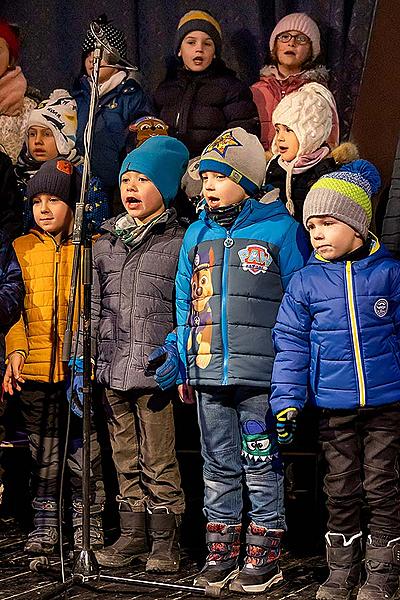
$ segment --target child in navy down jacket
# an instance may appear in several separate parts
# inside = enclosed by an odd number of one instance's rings
[[[311,188],[304,205],[303,218],[315,250],[306,267],[293,277],[282,302],[273,334],[277,354],[274,366],[271,404],[277,419],[280,441],[290,441],[297,412],[302,409],[309,393],[311,401],[320,408],[320,437],[328,468],[325,483],[328,511],[327,556],[330,572],[328,579],[320,587],[316,596],[318,600],[347,599],[360,582],[362,554],[361,511],[365,500],[369,508],[368,534],[365,556],[367,579],[358,592],[357,600],[381,600],[395,597],[399,585],[400,563],[400,501],[398,460],[400,448],[400,265],[368,230],[372,212],[370,196],[378,190],[380,179],[375,167],[366,161],[355,161],[323,177]]]

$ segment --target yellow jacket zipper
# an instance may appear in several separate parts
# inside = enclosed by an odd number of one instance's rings
[[[55,243],[56,247],[55,258],[54,281],[54,297],[53,308],[52,329],[54,333],[51,356],[50,373],[50,383],[54,383],[54,374],[58,344],[58,333],[57,329],[58,325],[58,271],[60,260],[60,254],[61,246]]]
[[[365,382],[361,355],[359,338],[357,326],[356,313],[354,300],[353,285],[351,262],[347,260],[346,267],[347,297],[350,315],[351,331],[356,363],[356,368],[359,390],[360,395],[359,402],[360,406],[364,407],[366,403],[365,394]]]

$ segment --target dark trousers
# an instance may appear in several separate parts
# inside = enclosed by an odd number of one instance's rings
[[[114,463],[116,468],[121,498],[128,501],[134,511],[140,512],[147,508],[165,507],[172,512],[178,514],[183,513],[185,507],[178,464],[175,452],[175,431],[172,407],[169,394],[158,392],[150,393],[139,390],[118,391],[107,389],[106,393],[109,431]]]
[[[361,508],[366,502],[369,514],[369,534],[374,535],[384,535],[393,538],[400,536],[400,503],[399,470],[400,434],[400,402],[373,408],[361,408],[355,411],[322,411],[320,422],[320,439],[328,467],[324,488],[327,496],[328,520],[328,530],[336,533],[353,534],[361,530]]]
[[[67,431],[69,405],[66,395],[65,381],[54,384],[44,383],[26,382],[20,395],[22,414],[26,431],[28,435],[30,450],[32,458],[32,489],[34,496],[42,498],[53,498],[57,500],[59,494],[61,469]],[[80,499],[82,495],[82,437],[83,421],[71,412],[70,417],[66,461],[73,499]],[[91,439],[91,469],[90,478],[92,502],[96,504],[104,504],[104,487],[102,479],[100,448],[96,434],[92,432]]]

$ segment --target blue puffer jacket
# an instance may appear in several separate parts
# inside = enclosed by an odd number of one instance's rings
[[[249,198],[229,231],[212,220],[203,211],[199,220],[191,225],[185,235],[181,251],[176,282],[176,296],[179,354],[186,368],[188,382],[193,385],[247,385],[257,387],[269,387],[274,356],[271,334],[284,290],[294,272],[304,266],[309,254],[303,229],[289,214],[280,200],[266,205]]]
[[[129,124],[138,118],[152,113],[150,102],[137,82],[133,79],[128,78],[100,98],[95,117],[92,158],[91,162],[93,174],[101,179],[106,187],[112,188],[118,185],[118,176],[121,162],[124,156]],[[76,146],[80,154],[84,155],[84,131],[88,120],[91,90],[88,77],[83,76],[80,81],[80,87],[71,93],[77,102],[78,124]]]
[[[400,264],[375,238],[369,256],[353,263],[349,261],[330,262],[313,255],[305,268],[296,274],[291,281],[279,311],[273,337],[277,354],[273,371],[271,404],[275,414],[288,407],[303,408],[310,386],[310,400],[320,407],[331,409],[352,409],[375,406],[398,402],[400,397]]]
[[[25,291],[24,284],[22,278],[21,269],[11,242],[7,235],[0,229],[0,334],[6,334],[13,325],[19,320],[24,301]]]

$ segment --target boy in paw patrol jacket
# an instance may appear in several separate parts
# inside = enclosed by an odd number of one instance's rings
[[[252,198],[262,185],[266,166],[265,154],[258,139],[241,128],[234,128],[223,133],[202,152],[199,169],[202,177],[206,206],[199,219],[189,227],[183,240],[176,281],[177,330],[179,354],[185,371],[181,393],[189,395],[190,386],[194,386],[198,401],[198,412],[204,462],[205,504],[204,511],[207,518],[207,540],[209,551],[205,566],[195,581],[200,585],[223,586],[230,581],[230,590],[243,592],[263,591],[283,578],[278,563],[281,539],[285,526],[283,503],[283,473],[268,401],[273,359],[271,332],[285,288],[294,272],[304,266],[306,243],[302,228],[288,213],[280,200],[265,205]],[[242,479],[244,473],[251,504],[245,564],[239,574],[238,564],[242,515]]]
[[[328,579],[320,586],[316,598],[320,600],[348,599],[360,581],[362,555],[361,510],[366,500],[369,509],[368,538],[365,557],[367,579],[357,594],[357,600],[379,600],[395,598],[398,589],[400,570],[400,497],[398,463],[400,447],[400,265],[368,230],[372,212],[370,196],[379,188],[380,179],[375,167],[366,161],[357,160],[323,177],[311,189],[305,200],[303,215],[304,224],[309,230],[314,252],[307,265],[292,278],[279,311],[274,332],[274,341],[277,354],[273,372],[271,406],[277,416],[279,437],[283,441],[290,439],[296,414],[303,406],[309,392],[311,400],[320,408],[320,438],[328,469],[325,481],[328,511],[327,556],[330,572]]]

